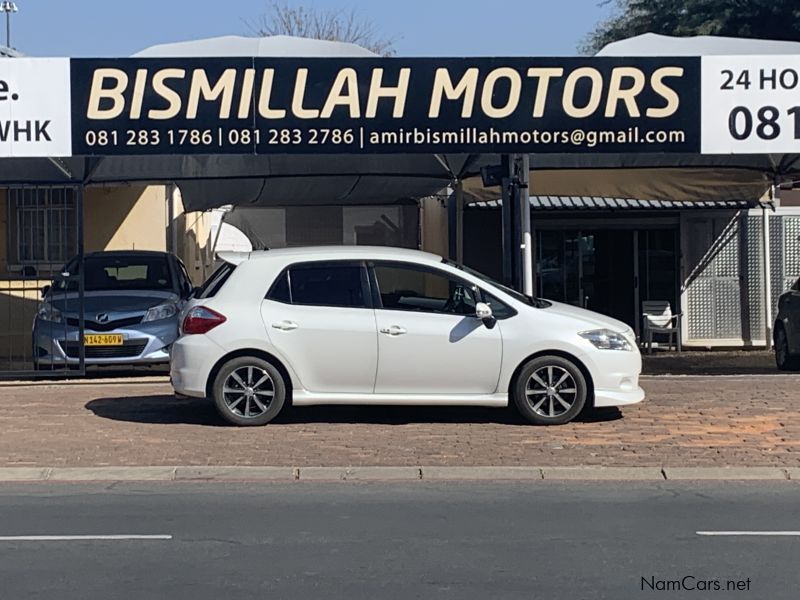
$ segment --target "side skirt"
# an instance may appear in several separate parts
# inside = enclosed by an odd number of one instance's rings
[[[324,405],[394,405],[425,406],[465,406],[504,407],[508,406],[508,394],[500,394],[432,395],[380,394],[313,393],[295,389],[293,393],[293,404],[297,406]]]

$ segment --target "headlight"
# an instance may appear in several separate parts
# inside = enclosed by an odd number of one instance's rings
[[[591,342],[596,348],[603,349],[630,351],[633,349],[630,343],[623,334],[606,329],[587,331],[579,333],[581,337]]]
[[[43,302],[41,305],[37,313],[37,318],[43,321],[58,323],[62,322],[62,314],[60,310],[56,308],[49,302]]]
[[[177,306],[173,303],[164,303],[151,308],[147,311],[142,321],[143,322],[150,322],[169,318],[175,316],[177,313]]]

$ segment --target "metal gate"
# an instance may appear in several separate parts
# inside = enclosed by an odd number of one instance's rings
[[[5,238],[0,246],[0,379],[78,376],[85,374],[84,326],[83,243],[83,188],[79,186],[14,186],[0,189],[0,239]]]

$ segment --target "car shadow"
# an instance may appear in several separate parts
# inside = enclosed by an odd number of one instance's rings
[[[300,407],[288,406],[272,423],[279,424],[360,424],[401,425],[431,423],[485,423],[515,425],[522,425],[526,423],[515,410],[505,408],[402,406],[318,406]],[[181,398],[170,395],[102,397],[89,402],[84,406],[98,417],[119,421],[150,424],[186,424],[219,427],[228,425],[217,413],[212,403],[203,399]],[[616,408],[585,409],[574,421],[582,423],[596,423],[614,421],[622,418],[622,413]]]

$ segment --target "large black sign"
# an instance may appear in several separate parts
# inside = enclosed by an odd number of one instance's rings
[[[71,60],[72,142],[74,155],[221,153],[433,153],[518,152],[548,153],[575,152],[698,152],[700,148],[700,60],[696,58],[492,58],[440,59],[268,58],[177,58],[173,59],[75,59]]]

